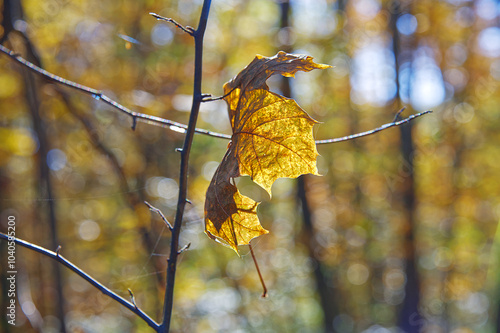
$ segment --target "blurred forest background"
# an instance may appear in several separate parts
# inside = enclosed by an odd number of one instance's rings
[[[258,54],[272,56],[280,50],[314,56],[316,62],[336,66],[328,70],[300,73],[289,82],[275,76],[269,83],[272,90],[291,95],[320,124],[315,126],[315,139],[338,137],[374,128],[391,121],[399,108],[406,106],[405,115],[429,109],[435,111],[409,124],[353,141],[319,146],[318,166],[322,177],[308,176],[295,180],[281,179],[273,187],[273,199],[247,178],[239,179],[239,189],[260,202],[259,217],[270,233],[253,242],[270,297],[261,299],[261,287],[248,248],[242,248],[242,257],[210,240],[203,232],[203,198],[212,175],[228,146],[225,140],[196,134],[191,155],[187,210],[181,236],[181,246],[191,242],[191,248],[182,254],[177,274],[172,332],[454,332],[498,332],[500,235],[496,236],[500,210],[500,107],[500,3],[492,0],[465,1],[299,0],[213,0],[205,41],[203,92],[222,96],[222,87]],[[170,234],[164,223],[141,202],[148,200],[173,221],[178,187],[179,155],[174,149],[182,146],[184,134],[140,122],[132,132],[131,119],[90,96],[32,75],[6,56],[0,54],[0,229],[5,232],[8,214],[16,216],[17,236],[52,250],[61,244],[64,256],[116,292],[128,298],[128,287],[134,292],[137,304],[155,319],[160,319]],[[100,90],[135,111],[187,123],[191,102],[194,49],[192,37],[148,15],[151,11],[196,27],[202,0],[159,1],[149,0],[3,0],[1,43],[56,75]],[[7,325],[3,313],[0,332],[61,332],[61,311],[65,312],[64,324],[69,332],[150,332],[150,328],[135,315],[98,291],[80,277],[39,254],[17,246],[19,327]],[[225,103],[219,101],[203,104],[197,127],[230,134]],[[6,308],[6,242],[2,240],[2,314]]]

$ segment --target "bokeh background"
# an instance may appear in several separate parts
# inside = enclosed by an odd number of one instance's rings
[[[192,244],[181,256],[175,290],[173,332],[456,332],[498,332],[500,236],[496,235],[500,211],[500,130],[500,53],[499,2],[491,0],[390,1],[374,0],[282,0],[213,0],[205,41],[203,91],[220,97],[224,85],[258,54],[272,56],[279,50],[312,55],[317,62],[332,65],[332,69],[297,74],[292,81],[274,77],[268,82],[272,90],[293,96],[310,115],[322,123],[314,127],[317,140],[339,137],[371,129],[393,120],[396,111],[406,105],[405,115],[430,109],[434,112],[404,126],[352,141],[319,146],[318,166],[322,177],[306,176],[299,180],[281,179],[273,187],[272,199],[248,179],[238,180],[243,193],[260,202],[259,217],[270,233],[252,242],[270,295],[265,300],[248,248],[242,247],[240,258],[231,250],[211,241],[203,232],[203,198],[212,175],[227,147],[226,140],[199,135],[195,136],[190,165],[188,204],[181,236],[181,245]],[[133,291],[138,305],[154,318],[160,320],[170,234],[164,223],[141,202],[148,200],[173,221],[178,191],[179,155],[174,150],[182,145],[183,133],[142,123],[132,132],[131,119],[90,96],[31,75],[6,56],[0,54],[0,229],[5,232],[8,215],[16,215],[16,236],[53,250],[61,244],[63,255],[118,294],[128,297],[128,287]],[[187,123],[191,101],[194,51],[192,38],[172,26],[154,19],[149,12],[171,17],[185,25],[197,26],[202,0],[161,1],[145,0],[3,0],[1,43],[57,75],[100,90],[135,111]],[[73,273],[37,253],[18,247],[18,327],[10,327],[2,314],[0,332],[61,332],[63,323],[68,332],[150,332],[148,325]],[[197,127],[230,134],[224,102],[204,103]],[[6,243],[1,240],[2,270],[2,309],[6,309]]]

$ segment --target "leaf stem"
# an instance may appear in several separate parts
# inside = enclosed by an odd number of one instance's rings
[[[266,296],[267,298],[267,288],[265,284],[264,280],[260,271],[259,266],[254,253],[253,248],[249,242],[249,244],[250,252],[256,268],[259,278],[263,288],[263,293],[261,297],[265,298]]]
[[[210,102],[224,99],[225,98],[231,94],[236,88],[235,86],[233,89],[232,89],[227,93],[222,96],[218,97],[213,97],[209,94],[205,94],[203,97],[202,102]]]
[[[197,30],[193,32],[195,44],[195,65],[193,89],[193,101],[190,116],[183,147],[181,153],[181,160],[179,182],[179,191],[176,215],[172,231],[171,243],[167,269],[167,277],[165,294],[164,299],[163,320],[158,333],[164,333],[169,332],[172,314],[173,298],[177,260],[179,253],[179,238],[185,206],[187,202],[188,167],[189,157],[194,135],[201,102],[203,98],[201,91],[202,71],[203,41],[210,9],[211,0],[204,0],[199,22]]]

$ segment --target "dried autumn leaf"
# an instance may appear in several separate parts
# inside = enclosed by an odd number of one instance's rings
[[[271,187],[275,180],[282,177],[295,178],[303,174],[311,173],[317,175],[316,161],[317,153],[312,131],[313,125],[317,122],[301,109],[293,99],[289,99],[269,91],[265,82],[271,75],[278,74],[289,77],[293,77],[297,71],[310,71],[314,69],[323,69],[331,66],[313,63],[312,57],[289,54],[280,51],[276,56],[269,58],[258,55],[253,61],[234,78],[224,85],[224,92],[228,95],[225,99],[229,106],[229,114],[233,131],[232,139],[236,157],[239,163],[240,175],[250,175],[252,180],[264,188],[271,195]]]
[[[270,194],[272,185],[276,179],[284,177],[293,178],[309,173],[317,175],[316,160],[318,155],[312,132],[313,125],[317,122],[304,112],[293,99],[289,99],[263,89],[255,89],[244,94],[239,100],[239,107],[246,112],[238,112],[234,118],[232,142],[232,148],[238,162],[240,175],[249,175],[253,181],[262,187]]]
[[[257,216],[256,210],[258,203],[251,199],[240,194],[235,185],[231,184],[231,178],[237,177],[238,173],[236,160],[232,154],[228,152],[218,168],[207,191],[205,205],[205,231],[209,237],[222,243],[232,248],[238,253],[238,245],[244,245],[249,244],[250,240],[268,232],[261,226]]]
[[[286,77],[293,77],[297,71],[301,71],[308,72],[314,69],[325,69],[332,66],[314,63],[312,57],[303,55],[289,54],[282,51],[272,57],[266,57],[258,54],[251,63],[242,70],[239,74],[224,85],[225,94],[237,87],[243,91],[247,91],[260,88],[269,90],[265,82],[271,76],[275,74],[280,74]]]
[[[251,239],[267,232],[259,223],[256,213],[257,203],[249,198],[242,196],[230,180],[241,175],[248,175],[271,195],[271,187],[275,180],[282,177],[295,178],[300,175],[309,173],[317,175],[316,159],[318,155],[312,132],[313,125],[317,123],[293,100],[269,91],[265,81],[275,73],[292,78],[297,71],[307,71],[331,67],[314,63],[311,57],[280,52],[272,58],[258,56],[234,78],[224,85],[225,99],[229,107],[229,115],[233,132],[231,144],[208,189],[205,206],[206,231],[209,236],[220,240],[230,246],[237,252],[237,246],[247,244]]]

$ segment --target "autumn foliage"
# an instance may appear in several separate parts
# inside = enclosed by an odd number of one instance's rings
[[[217,240],[238,252],[238,246],[249,244],[250,240],[268,232],[261,226],[256,213],[258,203],[240,193],[231,180],[237,177],[247,175],[271,195],[271,187],[275,180],[282,177],[295,178],[303,174],[318,174],[316,164],[317,151],[312,132],[313,125],[318,123],[297,105],[294,100],[269,91],[266,81],[271,75],[280,74],[286,77],[293,77],[297,71],[310,71],[314,69],[323,69],[331,66],[314,63],[311,57],[280,52],[273,57],[258,56],[234,78],[224,85],[224,89],[233,135],[227,151],[213,178],[207,191],[205,206],[205,231],[210,238]]]

